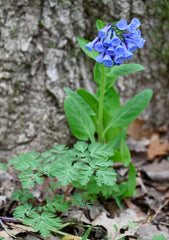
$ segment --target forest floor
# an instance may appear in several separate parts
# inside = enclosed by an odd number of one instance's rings
[[[17,176],[14,180],[14,172],[7,172],[0,169],[0,239],[5,239],[10,240],[14,239],[37,240],[41,239],[52,240],[56,240],[60,239],[65,240],[79,240],[78,236],[86,230],[85,225],[93,227],[88,238],[92,240],[107,239],[116,240],[120,239],[127,240],[162,240],[165,238],[153,238],[153,236],[157,236],[163,234],[166,239],[169,240],[169,127],[163,126],[155,130],[151,128],[144,128],[145,124],[145,121],[137,119],[128,129],[128,138],[127,143],[131,152],[132,161],[137,171],[137,185],[136,190],[137,194],[130,198],[127,198],[122,201],[122,209],[118,208],[115,201],[112,199],[101,201],[97,201],[91,206],[84,209],[80,207],[72,207],[69,211],[65,212],[63,218],[70,219],[76,219],[76,224],[61,230],[73,235],[62,237],[51,235],[46,238],[41,237],[39,234],[34,232],[32,228],[16,222],[6,221],[4,218],[12,216],[12,212],[16,206],[16,202],[12,202],[12,194],[16,187],[16,182]],[[126,169],[120,165],[116,165],[117,169],[121,176],[126,176]]]

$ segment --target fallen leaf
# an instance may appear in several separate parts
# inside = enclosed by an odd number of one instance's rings
[[[130,124],[127,130],[128,135],[135,140],[142,140],[140,139],[147,137],[145,138],[150,138],[153,132],[152,128],[151,127],[147,128],[145,127],[146,123],[146,121],[142,119],[136,119],[135,121]]]
[[[137,230],[128,228],[124,233],[120,233],[120,229],[122,229],[129,224],[129,221],[133,222],[138,221],[138,218],[135,212],[131,209],[127,209],[121,213],[119,217],[112,218],[108,218],[104,211],[99,214],[99,215],[92,223],[93,226],[102,226],[107,230],[107,234],[110,239],[117,240],[123,237],[128,236],[133,236]],[[114,226],[117,226],[118,230],[118,232],[116,231],[116,227]]]
[[[145,172],[148,177],[155,181],[162,182],[168,182],[169,180],[169,162],[168,160],[164,160],[160,162],[155,161],[149,165],[143,166],[142,170]]]
[[[150,141],[147,154],[148,154],[148,158],[149,160],[153,160],[155,157],[164,155],[168,153],[169,151],[169,143],[166,141],[160,142],[160,139],[158,134],[156,133],[154,134],[153,134],[150,140]]]
[[[162,234],[168,239],[169,239],[169,235],[166,231],[166,233],[158,230],[156,226],[151,224],[146,224],[142,226],[141,226],[137,229],[137,233],[139,236],[138,235],[138,240],[149,239],[153,239],[154,234],[155,235],[159,235]]]

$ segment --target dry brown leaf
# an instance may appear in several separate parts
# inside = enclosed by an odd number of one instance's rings
[[[142,140],[140,139],[147,137],[145,138],[150,138],[153,132],[152,128],[150,127],[146,129],[144,129],[144,127],[146,123],[146,121],[142,119],[137,119],[129,125],[127,132],[129,136],[135,140]]]
[[[158,134],[156,133],[154,134],[153,134],[150,140],[150,141],[147,154],[148,154],[148,158],[149,160],[153,160],[155,157],[164,155],[168,153],[169,151],[169,143],[166,141],[160,142],[160,139]]]
[[[15,236],[20,233],[29,232],[34,232],[34,230],[30,227],[24,225],[11,223],[8,223],[6,224],[10,226],[10,230],[9,230],[11,234],[13,234]],[[5,238],[5,239],[11,236],[5,231],[0,231],[0,236]]]
[[[121,213],[119,217],[112,218],[108,218],[105,213],[105,212],[100,213],[99,215],[92,223],[93,226],[102,226],[107,230],[107,234],[110,239],[117,240],[120,238],[127,236],[132,236],[134,235],[136,230],[132,229],[129,229],[125,231],[125,232],[121,234],[120,231],[123,227],[128,225],[129,223],[129,221],[138,222],[139,219],[138,218],[135,212],[131,209],[127,209]],[[118,230],[118,232],[116,232],[116,230],[114,226],[117,226]]]
[[[169,162],[168,160],[164,160],[160,162],[155,161],[152,163],[148,165],[143,166],[142,169],[146,174],[149,178],[155,181],[162,182],[168,182],[169,180]]]

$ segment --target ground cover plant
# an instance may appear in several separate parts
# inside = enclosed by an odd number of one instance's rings
[[[64,104],[64,109],[71,131],[78,140],[71,149],[64,145],[55,146],[51,149],[42,153],[36,152],[32,152],[25,154],[20,154],[10,160],[10,164],[19,172],[18,176],[22,185],[22,189],[17,190],[13,195],[13,200],[17,200],[21,203],[15,208],[14,215],[15,219],[22,219],[23,223],[27,225],[31,225],[35,231],[39,231],[43,237],[47,237],[51,232],[64,234],[60,230],[66,226],[73,223],[63,223],[60,216],[62,212],[67,211],[71,204],[78,204],[84,207],[89,204],[92,204],[96,198],[105,198],[114,197],[119,207],[121,207],[121,200],[134,194],[136,183],[136,171],[131,159],[129,150],[126,143],[126,136],[127,128],[140,114],[147,106],[152,96],[152,90],[148,89],[140,92],[122,106],[120,103],[120,98],[114,86],[118,76],[145,69],[141,65],[132,63],[121,64],[126,60],[131,59],[135,50],[144,46],[146,40],[141,37],[141,31],[139,30],[140,22],[136,17],[128,25],[125,20],[121,20],[112,24],[106,24],[100,20],[97,21],[98,36],[91,42],[85,39],[79,37],[78,41],[81,48],[88,56],[96,61],[94,72],[94,80],[98,86],[95,95],[83,89],[78,89],[76,92],[69,89],[64,89],[67,94]],[[46,197],[45,203],[40,206],[34,206],[32,188],[36,187],[43,184]],[[124,181],[119,174],[115,171],[114,166],[117,162],[121,163],[124,167],[128,168],[128,178]],[[69,194],[71,188],[79,190],[79,193]],[[63,187],[66,187],[64,194],[59,190]],[[83,239],[87,239],[90,229],[88,231]]]

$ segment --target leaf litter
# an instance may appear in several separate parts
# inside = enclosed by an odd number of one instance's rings
[[[122,203],[123,209],[118,209],[114,200],[110,199],[99,202],[98,200],[91,206],[84,209],[80,207],[76,206],[65,212],[61,216],[65,221],[72,220],[77,223],[72,228],[65,228],[63,231],[68,234],[61,239],[80,239],[76,235],[85,233],[86,229],[85,225],[93,227],[88,239],[105,239],[106,234],[111,240],[117,240],[121,238],[131,240],[138,240],[153,239],[154,234],[155,235],[163,234],[169,240],[169,163],[168,159],[169,153],[169,140],[168,127],[164,126],[161,127],[155,131],[151,128],[146,127],[146,121],[138,119],[131,124],[128,130],[128,138],[127,142],[131,152],[132,160],[137,170],[137,183],[136,190],[137,194],[131,198],[126,198]],[[18,186],[15,172],[11,171],[8,173],[3,170],[0,170],[0,211],[2,216],[11,216],[15,203],[12,202],[12,193]],[[4,224],[9,229],[8,233],[0,224],[0,237],[5,237],[5,239],[20,239],[33,240],[44,239],[38,233],[34,233],[32,228],[18,223],[5,222]],[[34,189],[34,195],[37,190],[37,203],[43,204],[44,197],[42,193],[42,189]],[[50,235],[46,240],[57,240],[62,238],[60,237]],[[117,166],[124,177],[126,173],[122,166]],[[9,233],[16,237],[11,237]]]

